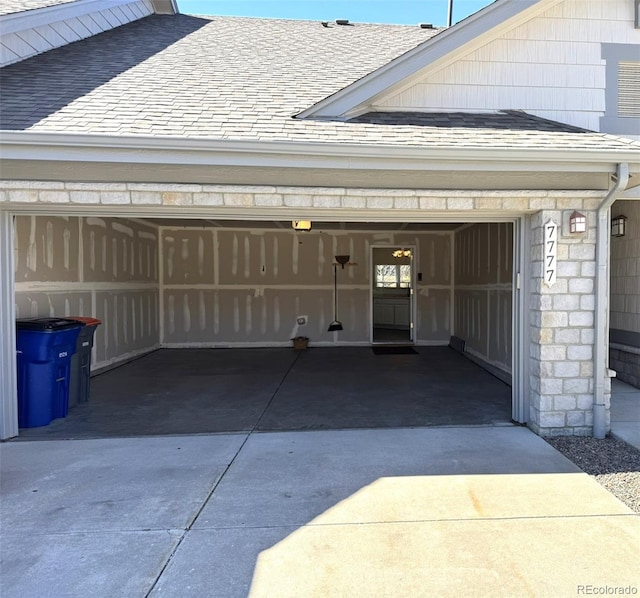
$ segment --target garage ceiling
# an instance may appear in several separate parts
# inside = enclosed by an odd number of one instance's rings
[[[367,231],[450,231],[458,229],[466,223],[456,222],[435,223],[414,222],[410,223],[362,222],[325,222],[312,220],[313,231],[325,230],[330,231],[340,230]],[[144,220],[156,226],[173,227],[206,228],[231,228],[280,229],[291,230],[291,221],[257,221],[235,220],[199,219],[150,218]]]

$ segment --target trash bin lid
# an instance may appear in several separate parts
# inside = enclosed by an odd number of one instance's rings
[[[68,320],[69,319],[77,321],[82,323],[86,326],[97,326],[101,324],[101,320],[94,318],[90,317],[78,316],[69,316]]]
[[[16,320],[16,328],[20,330],[51,331],[55,331],[78,327],[82,324],[78,322],[70,319],[60,318],[26,318]]]

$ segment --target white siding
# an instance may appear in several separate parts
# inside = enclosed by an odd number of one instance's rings
[[[640,30],[634,28],[634,3],[630,0],[566,0],[555,7],[483,46],[455,63],[427,75],[393,96],[382,99],[375,107],[382,109],[479,110],[520,109],[539,116],[598,131],[600,118],[605,112],[605,62],[601,56],[601,43],[640,44]]]
[[[0,44],[0,66],[5,66],[84,38],[90,37],[102,32],[139,19],[154,13],[150,0],[133,0],[127,4],[107,8],[99,12],[80,15],[37,27],[3,34]]]

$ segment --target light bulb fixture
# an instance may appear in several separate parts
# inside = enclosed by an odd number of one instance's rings
[[[312,222],[309,220],[292,220],[292,228],[297,231],[305,231],[307,232],[311,230],[312,226]]]
[[[395,258],[411,257],[411,250],[407,249],[399,249],[392,252],[392,256]]]
[[[579,233],[585,233],[587,230],[587,219],[585,215],[575,211],[569,216],[570,233],[574,234]]]
[[[615,216],[611,221],[611,235],[614,237],[621,237],[625,236],[626,232],[626,222],[627,218],[623,215]]]

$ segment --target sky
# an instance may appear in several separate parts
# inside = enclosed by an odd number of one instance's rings
[[[179,11],[186,14],[244,16],[331,21],[338,19],[348,19],[352,22],[381,23],[389,23],[413,25],[420,23],[431,23],[436,26],[446,26],[449,0],[178,0]],[[492,0],[453,0],[453,23],[457,22],[491,3]]]

